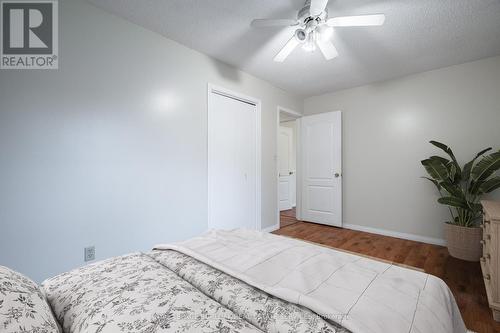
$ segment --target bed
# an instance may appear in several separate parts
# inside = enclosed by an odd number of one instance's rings
[[[58,322],[65,333],[84,333],[134,332],[143,333],[170,332],[251,332],[398,333],[404,332],[463,333],[467,332],[452,294],[444,282],[433,276],[417,271],[289,238],[248,230],[211,231],[199,237],[173,244],[157,245],[151,252],[131,254],[106,260],[59,275],[42,282],[42,289]]]

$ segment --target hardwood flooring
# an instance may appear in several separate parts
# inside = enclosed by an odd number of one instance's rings
[[[295,217],[296,215],[296,211],[294,206],[293,208],[289,210],[285,210],[280,212],[280,228],[282,228],[293,224],[298,222]]]
[[[287,224],[273,233],[301,239],[398,263],[414,267],[443,279],[451,289],[457,302],[466,325],[469,329],[479,333],[487,333],[500,332],[500,324],[494,321],[488,304],[479,264],[462,261],[451,257],[445,247],[351,230],[298,221],[292,221],[290,217],[281,215]]]

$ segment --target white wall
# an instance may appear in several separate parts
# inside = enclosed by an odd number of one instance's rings
[[[339,110],[343,111],[343,149],[344,223],[442,239],[443,235],[442,222],[449,218],[447,209],[435,202],[437,195],[433,185],[418,177],[426,174],[420,163],[421,159],[440,152],[427,142],[433,139],[449,144],[461,162],[468,161],[482,148],[490,146],[500,150],[500,56],[479,61],[423,73],[389,81],[305,99],[304,114],[311,114]],[[496,193],[495,197],[500,198],[500,193]]]
[[[20,70],[0,71],[0,264],[12,267],[39,281],[60,272],[83,265],[83,246],[95,245],[98,259],[140,250],[147,251],[156,243],[173,241],[193,236],[205,230],[207,226],[207,82],[209,82],[262,100],[262,219],[264,226],[274,225],[277,218],[276,149],[276,112],[278,104],[301,112],[302,100],[284,92],[265,82],[96,8],[82,1],[60,0],[60,69],[56,71]]]

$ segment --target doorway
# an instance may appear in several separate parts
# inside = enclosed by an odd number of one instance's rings
[[[238,228],[255,229],[261,230],[261,151],[260,136],[261,116],[260,101],[225,89],[209,85],[208,98],[208,229],[230,229]]]
[[[278,195],[279,217],[279,226],[282,228],[293,224],[297,222],[297,157],[298,119],[301,114],[282,108],[278,108],[278,147],[277,151],[278,177]]]
[[[327,112],[313,115],[303,116],[293,111],[278,107],[277,136],[278,145],[277,164],[278,188],[278,224],[280,228],[289,226],[301,221],[310,222],[342,227],[342,115],[341,111]]]

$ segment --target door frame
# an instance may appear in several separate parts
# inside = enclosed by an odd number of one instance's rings
[[[269,231],[273,231],[280,228],[280,212],[279,201],[280,203],[279,194],[279,175],[278,146],[280,131],[280,113],[285,113],[295,118],[296,124],[295,138],[296,144],[296,159],[295,163],[296,167],[296,211],[296,217],[299,221],[301,217],[301,191],[299,191],[299,187],[301,190],[301,166],[298,161],[301,161],[301,150],[299,142],[300,138],[300,128],[301,124],[300,120],[303,115],[295,111],[278,105],[277,109],[276,126],[276,153],[275,157],[276,165],[276,200],[276,224],[271,228],[269,228]]]
[[[255,142],[256,152],[256,187],[255,191],[256,195],[256,204],[255,221],[254,225],[256,230],[262,230],[261,205],[261,199],[262,195],[261,190],[261,170],[262,166],[261,161],[261,110],[261,102],[259,99],[236,92],[230,90],[210,83],[207,83],[207,128],[206,139],[207,156],[206,160],[207,166],[207,229],[211,229],[210,216],[210,207],[209,203],[210,197],[210,175],[209,160],[210,156],[209,143],[209,133],[211,124],[213,121],[210,110],[212,93],[216,94],[244,102],[255,106],[256,113],[255,117],[256,131],[256,138]]]

